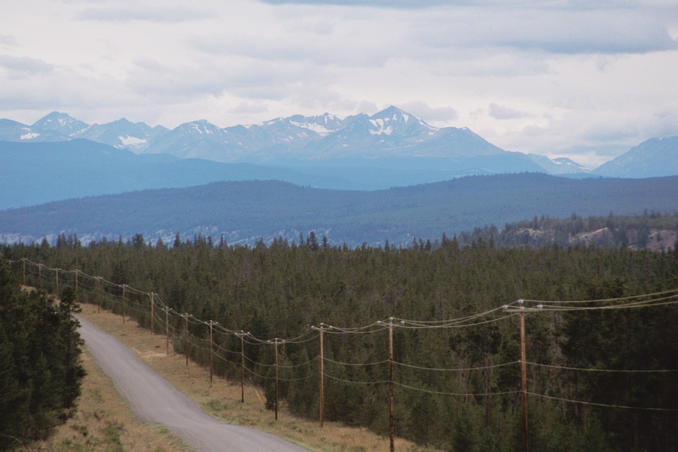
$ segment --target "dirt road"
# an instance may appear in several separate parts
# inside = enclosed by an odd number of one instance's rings
[[[198,404],[176,389],[139,359],[134,353],[116,339],[100,330],[84,319],[79,317],[81,325],[80,333],[92,355],[103,370],[113,381],[118,391],[129,403],[133,411],[142,421],[153,424],[162,424],[183,439],[185,443],[197,451],[223,451],[246,452],[265,451],[288,452],[303,452],[307,450],[270,434],[245,427],[226,424],[206,414]]]

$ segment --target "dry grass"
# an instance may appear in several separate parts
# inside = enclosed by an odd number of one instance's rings
[[[130,320],[123,324],[120,316],[104,311],[97,313],[96,306],[82,303],[84,317],[104,331],[114,336],[133,350],[146,363],[180,390],[201,404],[204,410],[216,417],[230,423],[248,426],[275,434],[315,451],[349,451],[353,452],[384,451],[389,450],[389,440],[363,428],[348,427],[339,423],[325,422],[323,429],[315,422],[295,417],[281,407],[278,422],[274,421],[273,413],[265,408],[263,394],[253,386],[245,386],[245,404],[241,403],[241,390],[239,382],[231,382],[215,376],[213,386],[209,386],[209,371],[191,362],[187,370],[184,356],[172,353],[170,343],[170,356],[165,355],[165,337],[158,334],[154,335]],[[406,440],[396,438],[396,449],[400,451],[424,451],[429,449],[421,448]],[[145,449],[134,450],[153,450],[150,446]]]
[[[89,353],[85,352],[82,358],[87,375],[83,380],[82,393],[78,400],[77,410],[74,416],[63,425],[57,428],[52,436],[47,440],[31,444],[30,450],[65,451],[102,451],[113,452],[124,451],[159,452],[164,451],[171,452],[188,450],[182,441],[162,426],[145,424],[135,419],[129,407],[116,391],[111,381],[97,365]]]

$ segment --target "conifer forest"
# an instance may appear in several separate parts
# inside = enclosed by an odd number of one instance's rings
[[[0,263],[0,450],[26,447],[31,441],[46,438],[54,427],[64,422],[76,408],[76,400],[80,393],[80,383],[85,374],[80,362],[81,340],[77,332],[78,322],[70,315],[78,309],[73,288],[65,287],[59,305],[43,291],[27,293],[20,290],[19,280],[6,262]]]
[[[56,244],[17,245],[0,249],[3,257],[14,261],[14,273],[21,277],[21,258],[44,264],[41,276],[32,266],[26,277],[31,283],[53,291],[56,284],[73,285],[73,273],[47,274],[47,267],[80,271],[78,298],[128,315],[150,328],[149,292],[172,310],[168,320],[175,350],[207,365],[208,320],[214,321],[215,373],[239,380],[243,344],[248,381],[264,388],[268,406],[273,408],[275,348],[279,359],[279,396],[295,414],[317,420],[319,408],[319,328],[324,332],[324,418],[389,434],[389,366],[393,371],[395,433],[421,444],[452,451],[513,451],[521,448],[521,392],[519,308],[524,306],[530,450],[569,451],[678,451],[678,308],[678,252],[575,246],[502,248],[480,237],[461,247],[456,238],[404,248],[334,247],[312,234],[293,242],[278,239],[269,246],[240,247],[198,236],[189,241],[177,236],[173,246],[147,243],[139,234],[127,243],[105,241],[82,246],[76,237],[60,236]],[[41,294],[23,299],[61,319]],[[393,360],[389,359],[388,325],[393,330]],[[125,287],[126,307],[118,302]],[[3,347],[3,361],[10,359]]]

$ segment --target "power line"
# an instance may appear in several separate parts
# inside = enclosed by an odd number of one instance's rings
[[[351,366],[361,367],[362,366],[374,366],[384,364],[389,362],[388,360],[384,360],[375,362],[361,363],[356,363],[337,361],[334,360],[326,357],[322,359],[327,362],[333,363],[338,365]]]
[[[369,385],[388,384],[390,380],[381,380],[367,381],[353,380],[349,380],[333,376],[325,372],[322,374],[326,377],[336,381],[348,384]]]
[[[678,294],[670,296],[654,299],[638,301],[627,303],[603,306],[577,306],[537,305],[536,307],[526,309],[526,312],[563,312],[586,311],[594,311],[617,310],[643,308],[678,304]],[[507,312],[516,312],[511,310]]]
[[[621,297],[597,299],[583,300],[547,300],[527,299],[523,299],[524,302],[529,303],[539,303],[543,304],[558,303],[579,304],[580,303],[602,303],[614,301],[619,301],[665,295],[670,293],[674,293],[678,292],[678,288],[669,290],[662,291],[645,294],[636,295]]]
[[[425,367],[393,361],[393,364],[398,366],[422,370],[440,372],[460,372],[482,370],[497,368],[519,364],[521,361],[517,360],[515,361],[491,365],[470,367],[464,368],[441,368]]]
[[[493,392],[479,393],[464,393],[448,392],[431,390],[417,387],[401,383],[396,381],[394,384],[403,388],[420,392],[423,392],[438,395],[444,395],[460,397],[488,397],[501,395],[516,394],[522,392],[518,390],[508,391]]]
[[[506,315],[488,320],[470,323],[448,324],[438,325],[416,326],[412,326],[393,324],[393,328],[410,329],[416,330],[423,329],[455,329],[464,328],[488,324],[501,321],[515,316],[518,312],[508,311],[511,313]]]
[[[645,407],[641,407],[622,405],[601,403],[597,402],[583,401],[565,398],[530,392],[528,392],[529,395],[542,398],[570,403],[593,406],[599,407],[623,409],[648,411],[665,412],[678,412],[678,409],[668,408]]]
[[[565,366],[532,362],[527,361],[526,364],[534,366],[558,369],[574,371],[590,372],[613,373],[674,373],[678,372],[678,369],[612,369],[590,368],[585,368]]]

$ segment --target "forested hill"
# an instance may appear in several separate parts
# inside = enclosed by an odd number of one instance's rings
[[[673,212],[678,209],[678,177],[642,179],[594,179],[576,180],[539,174],[517,174],[468,177],[445,182],[369,192],[312,189],[274,181],[226,182],[182,189],[153,190],[56,202],[28,208],[0,211],[0,241],[9,242],[38,240],[46,236],[53,240],[59,233],[76,234],[85,242],[105,237],[110,239],[127,238],[140,233],[147,240],[173,241],[175,234],[190,238],[196,233],[218,240],[222,234],[229,243],[255,244],[260,238],[269,243],[278,237],[294,240],[313,231],[318,236],[326,236],[331,243],[353,246],[362,244],[381,245],[387,240],[394,245],[409,245],[414,237],[435,240],[444,233],[450,235],[486,225],[502,225],[543,215],[555,218],[567,218],[573,213],[581,216],[606,215],[611,211],[620,215],[638,214],[644,211]]]
[[[480,241],[490,242],[499,247],[529,246],[534,248],[556,245],[564,247],[578,245],[600,247],[620,247],[625,246],[631,249],[648,249],[654,251],[668,251],[676,248],[678,237],[678,214],[668,215],[645,212],[641,215],[623,216],[606,215],[583,218],[575,214],[565,219],[558,219],[542,217],[535,217],[531,220],[507,224],[500,230],[493,226],[480,228],[476,228],[471,232],[464,232],[455,237],[460,246],[472,246]]]

